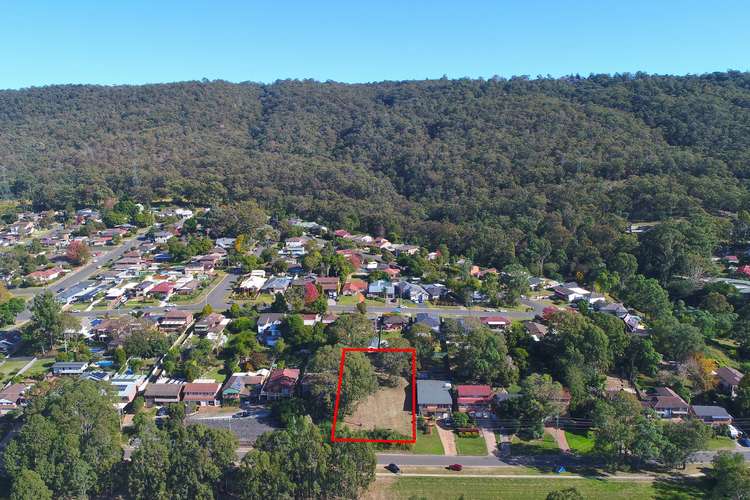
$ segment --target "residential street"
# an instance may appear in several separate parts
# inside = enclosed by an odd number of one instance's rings
[[[125,242],[108,250],[102,254],[91,259],[89,263],[66,275],[59,280],[46,287],[37,287],[24,289],[14,290],[13,293],[23,297],[30,301],[38,293],[46,289],[52,289],[56,295],[68,288],[88,279],[99,271],[101,267],[112,261],[119,259],[123,254],[137,246],[138,242],[137,237],[123,241]],[[30,310],[26,309],[17,316],[16,323],[21,324],[29,320],[31,316]]]

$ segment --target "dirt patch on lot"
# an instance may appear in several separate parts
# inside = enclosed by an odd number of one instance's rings
[[[359,403],[353,414],[344,418],[344,423],[354,430],[370,430],[378,428],[390,429],[411,437],[412,429],[410,404],[411,400],[411,388],[405,379],[399,379],[397,386],[392,388],[383,386],[376,392]]]

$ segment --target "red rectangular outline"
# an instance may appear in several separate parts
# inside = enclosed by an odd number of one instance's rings
[[[331,442],[360,442],[381,443],[416,444],[416,350],[413,348],[356,348],[342,347],[341,359],[339,368],[338,385],[336,395],[331,432]],[[385,439],[351,438],[336,438],[336,425],[339,408],[345,359],[347,351],[373,353],[382,352],[396,352],[411,353],[412,363],[412,439]]]

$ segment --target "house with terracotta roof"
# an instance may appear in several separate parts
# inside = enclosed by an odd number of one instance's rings
[[[287,398],[292,396],[300,375],[300,369],[286,368],[284,369],[274,369],[261,389],[260,398],[265,398],[269,400],[274,400],[282,398]]]
[[[159,298],[163,300],[167,299],[171,296],[173,292],[175,287],[175,283],[170,281],[163,281],[158,283],[148,291],[147,295],[151,295]]]
[[[489,385],[457,385],[456,391],[458,411],[472,414],[479,413],[483,415],[491,413],[491,407],[494,395],[494,393]]]
[[[52,281],[56,279],[61,276],[65,271],[61,268],[57,267],[53,267],[53,268],[37,271],[28,274],[26,278],[36,283],[47,283]]]
[[[508,318],[501,316],[483,316],[480,318],[480,322],[491,329],[496,330],[500,330],[504,329],[511,324],[510,320]]]
[[[201,406],[215,406],[219,404],[218,398],[218,394],[221,387],[219,383],[199,382],[195,382],[191,383],[185,384],[183,391],[182,400],[186,402],[193,402]]]
[[[367,290],[368,285],[366,281],[359,279],[351,279],[346,282],[343,286],[341,291],[342,295],[349,296],[356,295],[362,293]]]

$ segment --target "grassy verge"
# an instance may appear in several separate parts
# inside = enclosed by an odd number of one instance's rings
[[[517,436],[514,436],[511,441],[511,455],[544,455],[560,453],[560,449],[552,436],[545,434],[541,439],[531,440],[523,440]]]
[[[467,455],[482,456],[487,455],[487,448],[485,439],[480,434],[475,437],[463,437],[456,434],[455,439],[458,455]]]
[[[444,455],[444,450],[437,430],[433,430],[431,434],[425,434],[420,431],[417,432],[417,440],[412,449],[413,453],[417,454]]]
[[[32,378],[36,376],[40,376],[46,374],[51,368],[55,361],[55,358],[38,358],[37,360],[23,375],[27,377]]]
[[[0,367],[0,378],[4,381],[11,378],[14,375],[22,368],[29,363],[30,359],[20,359],[8,358]]]
[[[728,437],[719,436],[709,439],[706,449],[710,450],[733,449],[737,448],[736,442],[732,439]]]
[[[582,430],[575,431],[565,431],[566,439],[571,450],[572,451],[578,454],[586,454],[591,452],[594,446],[594,439],[590,432]]]
[[[705,497],[699,482],[690,480],[672,481],[635,481],[619,480],[615,481],[596,479],[552,479],[544,478],[534,479],[458,477],[443,478],[433,477],[400,477],[394,480],[387,478],[384,482],[379,479],[368,498],[385,498],[404,499],[411,498],[452,499],[461,498],[481,500],[488,499],[536,500],[545,498],[550,492],[574,487],[583,498],[606,498],[610,500],[624,499],[633,500],[661,498],[699,499]]]

